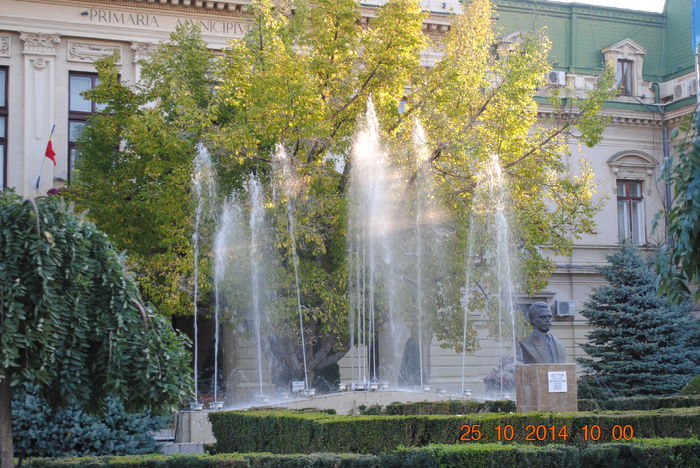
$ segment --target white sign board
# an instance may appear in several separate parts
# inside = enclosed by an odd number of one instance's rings
[[[548,383],[549,393],[566,392],[567,390],[567,377],[565,371],[559,371],[555,372],[548,372]]]
[[[292,392],[298,392],[304,390],[305,384],[304,386],[304,381],[292,381]]]

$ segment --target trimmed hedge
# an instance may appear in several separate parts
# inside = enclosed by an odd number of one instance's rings
[[[607,400],[581,399],[578,402],[578,410],[583,411],[606,410],[618,411],[641,410],[652,410],[666,408],[675,408],[700,407],[700,396],[671,396],[667,397],[651,396],[642,396],[638,397],[620,398]]]
[[[552,443],[587,444],[581,427],[597,425],[601,428],[600,442],[611,441],[611,432],[615,425],[630,425],[634,430],[634,438],[665,437],[695,437],[700,431],[700,408],[682,408],[621,413],[609,412],[577,413],[476,414],[464,416],[431,415],[401,416],[347,416],[316,413],[302,414],[283,411],[241,411],[211,412],[209,416],[216,441],[215,453],[238,452],[305,453],[326,452],[379,453],[392,450],[400,446],[412,447],[438,443],[449,444],[459,443],[463,425],[479,425],[483,435],[479,442],[493,442],[498,440],[496,426],[512,425],[514,432],[513,442],[527,442],[528,425],[549,427],[554,425],[557,432],[566,425],[568,437],[566,441],[559,437],[532,442],[542,444]]]
[[[368,407],[362,406],[358,407],[360,415],[377,415],[381,414],[390,415],[428,415],[443,414],[447,415],[485,413],[508,413],[516,411],[516,403],[512,400],[497,400],[489,401],[461,400],[454,400],[450,401],[430,401],[405,403],[397,402],[392,403],[383,408],[379,405],[375,405]]]
[[[416,468],[433,467],[452,467],[499,468],[508,467],[577,468],[601,466],[658,468],[665,467],[695,467],[700,465],[700,442],[696,439],[657,439],[623,443],[602,444],[583,447],[558,445],[540,446],[513,444],[505,445],[499,444],[430,445],[422,448],[402,448],[393,452],[375,455],[335,454],[324,453],[305,455],[278,455],[262,453],[209,455],[174,455],[169,457],[156,455],[113,457],[48,459],[29,459],[25,463],[30,468],[88,467],[130,468],[134,467],[173,468],[186,467],[190,468],[229,467],[241,468],[278,467],[292,468],[313,467],[340,467],[355,468],[400,467]]]
[[[379,405],[374,405],[367,407],[360,405],[357,410],[360,415],[428,415],[443,414],[447,415],[483,413],[508,413],[516,411],[516,403],[512,400],[477,401],[471,400],[454,400],[452,401],[430,401],[405,403],[395,402],[383,407]],[[582,399],[578,400],[578,411],[606,410],[615,411],[644,410],[650,410],[666,408],[680,408],[700,406],[700,396],[670,396],[666,397],[654,396],[643,396],[639,397],[619,398],[606,400]],[[265,409],[275,409],[269,407]]]

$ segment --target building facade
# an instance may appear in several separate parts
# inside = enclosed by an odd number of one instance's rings
[[[496,16],[502,48],[516,41],[523,30],[546,26],[553,45],[551,53],[552,70],[547,76],[548,86],[542,89],[541,113],[548,113],[547,96],[552,88],[568,86],[583,92],[591,86],[607,61],[615,65],[622,93],[605,104],[603,112],[611,117],[601,143],[590,149],[572,143],[571,165],[584,158],[593,168],[603,208],[597,216],[597,232],[575,240],[575,247],[568,257],[554,257],[557,268],[546,289],[534,300],[548,300],[555,313],[553,333],[565,343],[570,363],[583,354],[579,346],[589,329],[579,312],[591,289],[603,283],[596,271],[623,238],[649,249],[664,241],[663,231],[652,231],[653,216],[669,202],[669,189],[658,179],[661,163],[672,155],[671,129],[695,108],[697,90],[690,41],[690,1],[668,0],[662,14],[583,5],[525,0],[496,0]],[[118,49],[121,80],[134,84],[139,79],[140,63],[159,42],[165,41],[177,25],[190,21],[200,25],[205,40],[214,51],[224,48],[229,41],[241,39],[249,28],[248,0],[0,0],[0,183],[27,198],[46,194],[47,190],[69,184],[76,153],[75,143],[89,115],[100,110],[79,94],[95,86],[97,77],[93,61]],[[434,387],[457,388],[461,374],[461,357],[433,342],[429,349],[430,381]],[[477,392],[483,387],[480,379],[498,364],[495,342],[487,338],[485,321],[474,316],[483,346],[476,356],[469,356],[469,386]],[[436,2],[427,0],[422,3],[430,13],[424,25],[424,32],[436,39],[449,30],[451,12],[459,9],[458,1]],[[58,155],[56,167],[43,156],[54,123],[53,147]],[[422,57],[429,67],[439,56],[439,49],[429,48]],[[341,361],[341,379],[350,380],[348,359]],[[371,17],[377,4],[362,4],[363,17]]]

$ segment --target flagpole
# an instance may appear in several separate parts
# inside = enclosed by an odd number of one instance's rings
[[[41,175],[43,174],[43,170],[45,163],[46,159],[50,157],[56,166],[55,158],[54,160],[55,153],[53,153],[51,145],[52,139],[55,129],[55,122],[51,129],[44,158],[42,158],[42,163],[40,167],[39,175],[36,179],[35,190],[39,190]],[[49,154],[49,150],[51,150],[51,154]]]
[[[35,190],[39,190],[39,188],[41,176],[43,172],[43,168],[45,164],[45,162],[47,158],[45,156],[43,159],[42,157],[42,162],[39,173],[38,177],[36,179]]]

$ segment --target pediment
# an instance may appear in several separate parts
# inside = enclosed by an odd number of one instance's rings
[[[644,55],[648,52],[646,49],[631,39],[627,38],[622,40],[603,49],[602,48],[602,53],[604,54],[612,52],[617,53],[624,56],[637,55]]]
[[[634,150],[630,151],[625,151],[617,153],[608,159],[608,164],[612,166],[642,167],[655,167],[660,163],[652,156],[642,151]]]
[[[505,43],[510,44],[517,43],[521,42],[524,34],[523,30],[517,30],[502,36],[497,40],[497,43]]]
[[[517,30],[501,37],[496,40],[496,47],[498,54],[500,58],[504,58],[512,51],[520,45],[523,41],[524,32],[521,30]]]

